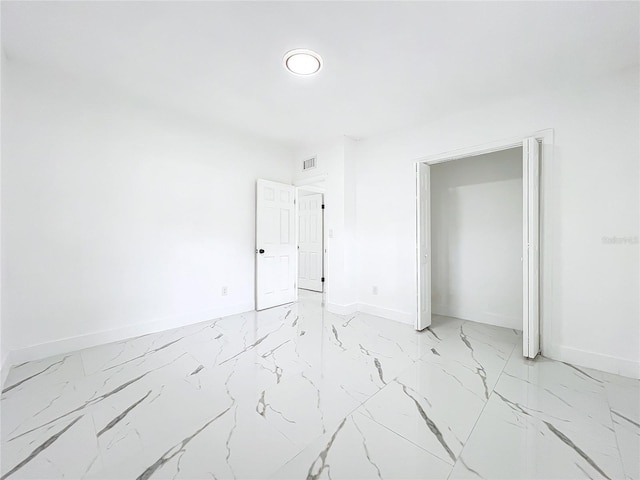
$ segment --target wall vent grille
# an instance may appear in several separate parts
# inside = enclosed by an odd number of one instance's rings
[[[303,171],[309,170],[315,168],[316,168],[316,157],[313,157],[309,159],[303,161]]]

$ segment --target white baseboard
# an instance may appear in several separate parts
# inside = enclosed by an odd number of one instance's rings
[[[576,365],[606,372],[631,378],[640,379],[640,362],[597,353],[560,345],[545,345],[543,355],[554,360],[570,363]]]
[[[173,329],[210,320],[217,318],[246,312],[254,309],[254,303],[246,303],[233,306],[216,309],[178,317],[173,317],[146,323],[126,326],[110,330],[105,330],[25,347],[10,352],[10,363],[3,363],[2,368],[3,381],[11,365],[36,360],[52,356],[110,343],[129,339],[144,335]]]
[[[415,315],[413,314],[396,310],[388,309],[367,304],[360,303],[357,306],[358,311],[369,314],[378,316],[411,325],[415,325]]]
[[[4,353],[0,367],[1,381],[3,386],[12,365],[114,342],[206,321],[221,317],[254,310],[254,303],[247,303],[189,315],[164,319],[142,324],[132,325],[110,330],[106,330],[26,347]],[[559,345],[544,345],[544,355],[552,359],[632,378],[640,379],[640,362]],[[415,324],[415,314],[359,303],[344,305],[327,303],[327,308],[330,312],[342,315],[349,315],[357,311],[386,318],[410,325]]]
[[[358,309],[358,304],[355,303],[344,305],[332,303],[326,303],[326,307],[329,312],[334,313],[340,315],[349,315],[355,313]]]

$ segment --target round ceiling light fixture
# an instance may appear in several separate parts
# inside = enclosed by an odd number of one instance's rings
[[[323,64],[322,59],[317,53],[307,49],[296,49],[288,52],[283,56],[284,65],[288,71],[296,75],[303,76],[313,75],[321,70]]]

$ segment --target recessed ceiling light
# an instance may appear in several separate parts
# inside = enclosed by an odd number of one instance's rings
[[[286,53],[283,59],[285,67],[292,73],[297,75],[304,76],[312,75],[320,71],[322,67],[322,59],[318,54],[310,50],[304,49],[296,49]]]

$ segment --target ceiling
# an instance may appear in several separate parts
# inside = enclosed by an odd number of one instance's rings
[[[617,70],[638,67],[640,2],[125,2],[2,2],[2,45],[8,59],[36,63],[107,84],[152,101],[292,146],[346,135],[361,138],[405,128],[486,103],[585,80]],[[310,48],[323,55],[323,71],[309,78],[290,75],[281,64],[284,53],[295,48]]]

